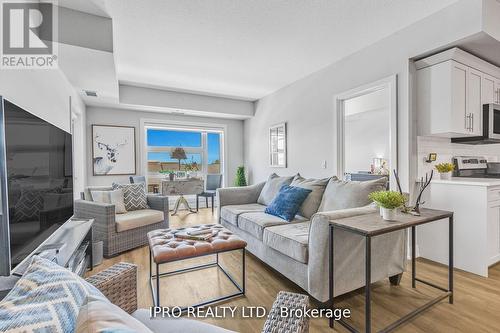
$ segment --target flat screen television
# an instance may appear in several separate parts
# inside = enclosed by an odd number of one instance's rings
[[[2,163],[2,175],[7,185],[2,192],[7,194],[7,202],[2,200],[3,217],[8,215],[8,221],[3,220],[3,224],[8,224],[8,235],[10,258],[10,270],[18,265],[73,215],[73,183],[72,160],[72,135],[63,130],[8,101],[3,99],[3,141],[1,152],[4,156]]]

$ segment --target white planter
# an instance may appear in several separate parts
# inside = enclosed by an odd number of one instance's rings
[[[383,210],[384,208],[380,206],[379,205],[379,210],[381,218],[383,215]]]
[[[397,210],[396,208],[392,209],[385,208],[381,207],[382,214],[382,218],[387,221],[392,221],[396,220],[396,216]]]
[[[441,181],[442,180],[450,180],[451,178],[451,172],[446,172],[448,173],[439,173]]]

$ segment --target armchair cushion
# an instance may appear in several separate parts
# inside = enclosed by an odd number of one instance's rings
[[[77,318],[76,333],[101,332],[105,331],[122,332],[149,333],[153,333],[146,326],[117,306],[108,301],[88,296],[80,310]]]
[[[269,177],[261,191],[257,201],[260,204],[268,206],[278,193],[283,185],[290,185],[294,177],[293,176],[287,177],[281,177],[274,173],[269,176]]]
[[[237,222],[239,215],[249,212],[264,212],[266,207],[266,206],[259,204],[256,203],[254,204],[231,205],[222,207],[220,214],[221,218],[230,223],[237,226]]]
[[[160,222],[164,220],[164,212],[162,211],[151,209],[143,209],[141,210],[129,211],[123,214],[118,214],[115,216],[116,228],[117,232],[121,232]]]

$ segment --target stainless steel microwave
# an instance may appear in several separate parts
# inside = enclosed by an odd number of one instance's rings
[[[475,145],[482,144],[496,144],[500,143],[500,104],[484,104],[483,109],[482,136],[469,137],[453,138],[452,137],[451,142],[458,143]]]
[[[483,107],[483,136],[486,138],[500,141],[500,104],[485,104]]]

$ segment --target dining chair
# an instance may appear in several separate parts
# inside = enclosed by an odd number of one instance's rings
[[[146,177],[144,176],[131,176],[130,175],[129,180],[131,184],[136,183],[146,183]]]
[[[207,209],[208,207],[208,198],[211,198],[212,210],[212,215],[214,212],[214,198],[216,195],[216,190],[221,187],[222,178],[222,174],[210,174],[206,176],[206,181],[205,188],[204,192],[201,193],[196,195],[196,210],[198,213],[199,207],[199,197],[205,197],[206,205]]]

